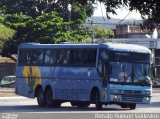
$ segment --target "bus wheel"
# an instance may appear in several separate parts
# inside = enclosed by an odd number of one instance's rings
[[[136,104],[130,104],[130,109],[133,110],[136,108]]]
[[[37,100],[38,104],[40,107],[44,107],[46,104],[45,97],[44,99],[44,94],[42,88],[38,88],[36,92]]]
[[[128,108],[129,107],[128,104],[121,104],[121,106],[120,104],[121,108]]]
[[[99,91],[96,91],[95,96],[95,101],[94,99],[95,103],[96,109],[101,110],[102,108],[102,104],[100,102],[100,96]]]
[[[51,88],[49,88],[45,91],[46,105],[46,106],[50,107],[53,106],[53,94]]]
[[[60,107],[61,106],[61,102],[57,101],[53,101],[53,105],[51,106],[56,107]]]
[[[77,106],[77,103],[75,102],[70,102],[71,106]]]
[[[76,105],[79,107],[87,107],[91,104],[88,102],[81,102]]]

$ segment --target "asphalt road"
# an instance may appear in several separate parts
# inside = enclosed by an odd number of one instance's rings
[[[127,109],[123,109],[120,107],[116,105],[110,105],[104,106],[102,110],[96,110],[94,105],[93,104],[86,108],[71,107],[70,103],[63,103],[60,108],[56,108],[40,107],[37,106],[37,102],[36,99],[31,99],[23,97],[11,97],[13,98],[5,97],[1,97],[0,100],[0,114],[1,112],[0,118],[4,119],[6,119],[1,117],[5,116],[7,116],[2,114],[19,114],[19,117],[22,116],[22,119],[26,119],[24,118],[30,119],[39,119],[39,117],[35,117],[39,115],[41,119],[44,115],[48,116],[49,116],[48,113],[51,114],[54,114],[57,119],[59,118],[63,118],[63,117],[67,119],[68,117],[68,119],[76,118],[78,119],[79,116],[77,117],[74,116],[78,116],[75,114],[81,114],[80,118],[97,118],[99,117],[95,114],[103,113],[106,114],[119,113],[121,114],[126,113],[149,113],[158,113],[160,119],[160,90],[154,90],[153,92],[152,103],[150,104],[138,104],[136,109],[134,110]],[[30,115],[26,115],[26,113],[34,113]],[[32,115],[35,115],[34,118],[33,117]],[[71,118],[71,114],[73,117]],[[52,115],[50,116],[53,117]],[[22,115],[23,113],[23,117]],[[17,119],[16,117],[15,119]],[[47,112],[47,115],[46,114]],[[62,114],[59,114],[60,113]],[[24,116],[25,115],[27,116]]]

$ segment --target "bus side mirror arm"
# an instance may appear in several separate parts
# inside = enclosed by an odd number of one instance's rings
[[[152,77],[155,77],[157,75],[156,72],[156,67],[152,67]]]

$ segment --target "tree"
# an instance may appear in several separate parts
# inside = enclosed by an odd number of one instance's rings
[[[114,32],[112,30],[108,29],[98,26],[97,26],[94,31],[94,37],[101,40],[102,41],[109,38],[113,38],[114,36]]]
[[[2,49],[6,44],[6,42],[7,42],[12,39],[15,33],[15,31],[9,28],[8,28],[2,24],[0,24],[0,54]]]
[[[5,14],[13,14],[22,12],[25,15],[30,16],[34,18],[43,14],[44,13],[50,12],[53,11],[57,11],[59,13],[60,17],[64,18],[65,21],[68,21],[69,12],[70,12],[68,9],[68,4],[71,4],[72,7],[76,7],[82,8],[81,9],[87,16],[91,16],[93,13],[94,8],[92,4],[85,4],[87,5],[78,4],[78,2],[70,0],[1,0],[0,2],[0,6],[1,10],[3,10]],[[71,9],[71,12],[76,13],[75,12],[78,14],[71,14],[71,15],[74,19],[74,15],[80,14],[79,13],[80,11],[78,10],[74,11],[74,9]],[[83,7],[83,11],[82,9]]]
[[[115,10],[119,8],[128,7],[128,8],[130,11],[135,10],[139,11],[143,19],[144,17],[145,21],[147,18],[147,23],[152,24],[152,26],[156,26],[159,25],[160,21],[160,0],[98,0],[100,2],[104,3],[104,4],[106,8],[106,13],[107,17],[109,17],[109,13],[116,14]],[[71,1],[76,1],[81,4],[85,5],[91,2],[92,2],[92,3],[96,1],[96,0],[73,0]]]
[[[35,18],[25,15],[23,13],[8,15],[2,20],[5,25],[17,31],[17,32],[13,39],[7,42],[3,49],[3,55],[6,55],[13,54],[17,52],[18,45],[21,43],[31,42],[44,43],[58,43],[67,41],[72,42],[78,43],[88,38],[89,38],[88,32],[87,29],[79,27],[81,23],[81,20],[77,20],[73,22],[66,22],[61,18],[57,12],[53,12],[53,11],[49,13],[44,13],[44,14]],[[69,28],[72,27],[71,29]]]
[[[78,3],[85,6],[94,4],[97,1],[95,0],[13,0],[1,0],[0,3],[0,8],[7,13],[17,13],[21,11],[22,12],[25,14],[32,16],[35,16],[40,15],[44,12],[48,11],[52,11],[54,10],[59,12],[61,17],[66,18],[68,14],[68,7],[67,9],[68,4],[72,4],[73,5]],[[119,8],[126,7],[128,7],[130,11],[134,10],[138,10],[141,14],[144,19],[145,19],[145,17],[150,20],[156,25],[160,23],[160,8],[159,3],[160,5],[160,0],[97,0],[100,2],[104,3],[104,4],[106,7],[106,13],[109,18],[109,13],[116,14],[115,10]],[[91,9],[88,10],[89,7],[86,7],[87,10],[90,11]],[[91,12],[88,12],[86,13],[90,13]],[[65,15],[65,17],[62,16]],[[92,8],[91,6],[90,8]]]

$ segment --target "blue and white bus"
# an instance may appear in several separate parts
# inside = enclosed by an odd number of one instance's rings
[[[151,101],[151,94],[152,90],[151,81],[151,51],[147,48],[142,46],[127,44],[104,43],[98,44],[50,44],[28,43],[24,43],[19,46],[18,53],[17,65],[16,70],[16,94],[27,97],[32,98],[37,97],[37,101],[39,106],[52,106],[57,107],[61,105],[61,103],[70,102],[72,106],[87,107],[91,104],[95,104],[96,109],[101,109],[102,105],[115,104],[119,105],[123,108],[135,109],[137,104],[149,104]]]

